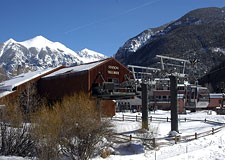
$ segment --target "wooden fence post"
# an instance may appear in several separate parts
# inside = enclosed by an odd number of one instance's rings
[[[169,119],[167,116],[167,121],[168,123]]]
[[[156,148],[156,139],[155,138],[151,139],[153,140],[153,148]]]
[[[130,142],[132,139],[132,135],[130,135]]]
[[[212,134],[214,134],[214,128],[212,128]]]
[[[138,121],[138,118],[136,114],[136,121]]]
[[[205,123],[207,121],[205,118]]]
[[[177,136],[175,136],[175,144],[177,144]]]
[[[152,121],[152,116],[150,116],[150,121]]]
[[[124,114],[123,116],[123,122],[124,120]]]
[[[185,117],[185,121],[186,123],[186,119]]]
[[[195,133],[195,139],[197,139],[197,133]]]

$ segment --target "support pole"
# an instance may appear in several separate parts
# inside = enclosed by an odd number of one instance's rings
[[[179,132],[178,129],[178,115],[177,100],[177,78],[174,76],[172,75],[168,78],[170,78],[170,87],[171,103],[171,131],[176,131],[177,133]]]
[[[166,69],[164,67],[163,58],[161,56],[161,60],[162,70]]]
[[[221,105],[222,109],[224,105],[224,94],[222,90],[222,107]]]
[[[186,62],[184,62],[183,75],[185,72],[185,66]]]
[[[147,88],[147,84],[142,83],[141,85],[142,91],[142,129],[146,129],[149,130],[148,125],[148,108],[147,103],[148,99]]]
[[[100,99],[98,98],[96,98],[96,105],[97,117],[100,121],[101,119],[101,112]]]

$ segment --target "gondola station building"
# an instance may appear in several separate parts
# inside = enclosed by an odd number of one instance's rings
[[[17,90],[19,87],[21,92],[30,81],[37,83],[37,91],[40,96],[46,97],[48,101],[55,101],[62,100],[66,96],[71,96],[77,93],[84,92],[91,96],[93,91],[93,87],[103,86],[103,84],[107,84],[107,82],[112,82],[115,84],[120,84],[124,82],[133,77],[132,72],[114,58],[106,59],[90,63],[80,65],[72,67],[61,67],[55,68],[47,72],[39,72],[38,77],[32,76],[36,78],[29,77],[30,73],[23,74],[23,80],[20,80],[22,76],[17,76],[17,83],[13,84],[12,80],[10,80],[0,83],[0,100],[6,98],[11,99],[9,98],[19,94]],[[111,116],[115,115],[115,102],[113,101],[113,97],[106,99],[102,100],[102,114],[107,116]],[[14,77],[14,82],[16,80]]]

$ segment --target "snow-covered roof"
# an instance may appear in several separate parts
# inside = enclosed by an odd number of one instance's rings
[[[169,81],[171,79],[167,78],[155,78],[155,81]]]
[[[120,100],[116,100],[116,102],[122,103],[127,102],[125,103],[129,102],[131,106],[132,105],[141,105],[142,104],[142,100],[139,98],[135,96],[133,99],[126,99]]]
[[[64,74],[79,72],[89,70],[102,63],[106,61],[104,60],[95,62],[92,63],[84,64],[72,67],[65,68],[52,73],[43,77],[43,78],[47,78],[61,75],[66,75]]]
[[[177,94],[177,98],[181,98],[180,99],[184,98],[184,94]]]
[[[223,97],[223,93],[210,93],[210,98],[222,98]]]
[[[0,98],[5,96],[13,92],[14,92],[13,89],[14,88],[18,86],[31,80],[36,78],[53,70],[57,68],[57,67],[55,68],[50,68],[42,70],[39,70],[31,72],[21,74],[14,77],[6,81],[0,83]]]

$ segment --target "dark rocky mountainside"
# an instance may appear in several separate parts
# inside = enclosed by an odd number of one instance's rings
[[[209,88],[210,92],[223,93],[221,92],[225,93],[225,73],[224,75],[225,71],[225,61],[223,61],[223,62],[213,68],[205,75],[199,79],[199,84],[206,86]]]
[[[132,64],[146,66],[154,66],[158,60],[154,57],[157,55],[163,55],[191,60],[192,59],[198,59],[199,63],[197,68],[195,71],[196,75],[201,76],[208,72],[212,67],[217,65],[221,63],[225,58],[225,7],[223,8],[209,7],[211,8],[205,8],[194,10],[188,13],[179,19],[173,22],[158,28],[154,33],[153,30],[155,29],[148,29],[152,31],[150,35],[145,31],[133,38],[127,41],[118,51],[114,56],[125,65]],[[135,42],[140,46],[133,50],[128,47],[131,42]],[[149,38],[144,40],[145,42],[140,41],[141,35]]]

